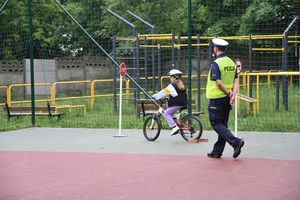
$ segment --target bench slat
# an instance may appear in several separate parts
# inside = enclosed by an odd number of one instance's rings
[[[3,111],[5,111],[9,121],[11,117],[30,116],[32,115],[32,107],[30,106],[13,106],[9,107],[7,103],[3,106],[2,107]],[[56,111],[56,107],[52,106],[51,107],[49,103],[48,106],[39,106],[35,107],[35,115],[38,116],[43,116],[56,117],[61,118],[59,117],[65,113],[57,113]]]
[[[51,113],[51,116],[60,116],[64,114],[65,113]]]
[[[32,109],[32,107],[28,106],[11,106],[10,108],[9,106],[9,111],[22,111],[26,112],[27,111],[31,111]],[[35,107],[35,111],[44,111],[48,112],[48,108],[48,107]],[[7,111],[7,110],[6,106],[4,106],[2,107],[3,111]],[[55,111],[55,107],[49,107],[50,110],[53,111]]]
[[[24,112],[20,113],[22,112],[19,113],[15,112],[11,112],[10,115],[29,115],[33,114],[30,112],[26,113]],[[39,113],[35,113],[35,115],[49,115],[49,113],[41,113],[37,112]],[[52,117],[54,114],[56,116],[64,114],[65,113],[51,113]]]
[[[257,102],[257,99],[252,98],[241,94],[238,94],[238,98],[242,99],[251,103],[256,102]]]

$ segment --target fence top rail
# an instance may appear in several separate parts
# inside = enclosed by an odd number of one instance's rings
[[[237,96],[239,98],[248,102],[257,102],[257,99],[252,98],[248,96],[238,93]]]
[[[148,37],[161,36],[172,36],[172,33],[168,33],[170,34],[138,34],[139,37]]]
[[[300,75],[300,72],[293,71],[289,72],[275,72],[271,70],[270,71],[258,72],[243,72],[239,74],[239,76],[248,75],[256,75],[254,76],[260,75],[264,76],[271,75]],[[161,80],[169,78],[169,76],[161,76]],[[202,74],[199,76],[203,77],[207,77],[208,74]],[[199,75],[192,75],[192,78],[194,78],[198,76]],[[189,77],[185,75],[181,77],[186,78]]]
[[[62,84],[74,84],[87,83],[91,83],[91,80],[84,80],[80,81],[66,81],[58,82],[54,82],[53,85]]]
[[[160,80],[161,78],[161,80],[169,78],[171,76],[161,76]],[[201,77],[207,77],[208,74],[200,74]],[[187,75],[184,75],[180,77],[187,78],[189,77]],[[192,78],[198,77],[198,75],[192,75]]]
[[[27,86],[31,86],[31,83],[19,83],[17,84],[13,84],[9,85],[9,87],[7,88],[11,89],[11,87],[18,87]],[[35,83],[34,86],[50,86],[53,84],[49,83]]]
[[[269,51],[267,52],[274,51],[279,51],[283,52],[284,50],[284,48],[252,48],[252,51]]]
[[[224,39],[229,40],[254,40],[273,39],[282,39],[284,38],[284,34],[276,34],[272,35],[254,35],[234,36],[220,36],[218,37]],[[173,38],[176,40],[180,39],[181,40],[188,40],[188,36],[180,36],[176,35],[172,38],[172,34],[139,34],[138,37],[139,40],[172,40]],[[214,38],[215,37],[209,36],[191,36],[192,41],[193,40],[210,40]],[[117,37],[115,38],[119,41],[136,41],[137,37]],[[300,38],[300,35],[295,35],[291,36],[286,36],[290,39],[296,39]]]
[[[98,80],[93,80],[92,83],[99,82],[111,82],[115,80],[113,79],[100,79]]]
[[[300,72],[293,71],[291,72],[246,72],[242,74],[240,75],[244,75],[243,74],[246,75],[260,76],[263,75],[261,76],[266,75],[277,75],[281,76],[280,75],[284,76],[289,75],[300,75]]]
[[[249,40],[250,38],[253,39],[281,39],[285,36],[282,34],[278,34],[276,35],[253,35],[235,36],[219,36],[219,38],[221,38],[229,40]],[[160,36],[156,34],[154,35],[149,34],[144,36],[142,36],[144,37],[139,39],[144,40],[172,40],[172,35],[162,35]],[[215,37],[209,36],[192,36],[191,39],[194,40],[200,39],[203,40],[210,40],[214,38]],[[186,36],[181,36],[175,35],[175,39],[187,40],[189,38]],[[300,37],[300,36],[287,36],[290,38],[296,38]]]

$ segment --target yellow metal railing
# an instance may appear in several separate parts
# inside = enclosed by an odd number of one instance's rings
[[[140,40],[157,41],[157,42],[162,41],[169,41],[176,40],[187,41],[188,37],[187,36],[183,36],[173,35],[173,37],[171,33],[167,34],[138,34],[138,39]],[[286,36],[283,34],[279,34],[275,35],[255,35],[233,36],[221,36],[218,38],[221,38],[227,40],[281,40]],[[186,43],[177,44],[175,41],[172,45],[165,45],[160,44],[150,45],[139,45],[140,48],[158,48],[156,49],[165,48],[174,48],[179,49],[182,47],[186,47],[189,45]],[[197,40],[201,40],[201,43],[195,44],[196,43],[190,44],[194,47],[201,46],[209,46],[209,43],[207,43],[207,40],[211,40],[215,37],[201,36],[190,36],[193,41]],[[253,51],[274,51],[283,52],[285,48],[252,48]],[[299,34],[295,36],[287,36],[288,40],[287,42],[290,43],[296,44],[300,43],[299,38],[300,40],[300,38]],[[131,41],[133,42],[137,40],[137,37],[117,37],[117,40],[122,41]],[[202,41],[204,40],[205,42]]]
[[[45,102],[50,101],[54,106],[58,100],[90,99],[91,103],[91,109],[93,109],[95,102],[95,97],[102,97],[113,96],[113,93],[109,94],[95,94],[96,87],[96,83],[102,83],[106,82],[109,83],[113,83],[114,79],[105,79],[101,80],[73,81],[69,81],[50,83],[36,83],[35,86],[45,86],[50,87],[50,99],[36,99],[36,102]],[[250,107],[250,103],[253,103],[255,99],[255,107],[254,114],[259,113],[260,91],[260,85],[265,84],[260,81],[260,77],[267,77],[267,84],[270,85],[272,76],[289,76],[292,83],[293,79],[292,76],[299,76],[299,72],[281,72],[270,71],[266,72],[245,72],[238,75],[242,79],[241,82],[240,87],[242,87],[246,90],[246,94],[243,95],[249,98],[245,100],[245,98],[240,98],[240,99],[247,101],[247,110],[249,113]],[[80,84],[90,84],[90,95],[80,96],[57,97],[56,95],[57,85],[65,85],[67,84],[71,85]],[[5,89],[7,94],[6,97],[6,101],[8,105],[20,103],[28,103],[32,100],[22,100],[12,101],[12,89],[18,87],[28,87],[32,84],[12,84],[8,86],[0,86],[0,89]],[[255,77],[255,81],[252,85],[256,88],[255,97],[250,99],[250,77]],[[125,80],[125,89],[126,91],[124,95],[127,97],[131,96],[130,80]],[[160,80],[160,88],[162,89],[164,80],[169,79],[169,76],[162,76]],[[208,74],[201,74],[201,78],[206,78]],[[77,105],[68,105],[68,108],[72,108]],[[206,90],[205,85],[199,89],[202,90]],[[197,75],[192,75],[192,79],[198,77]],[[197,88],[192,88],[193,91],[197,90]],[[153,77],[149,77],[148,80],[153,79]],[[187,78],[187,76],[183,76],[183,78]],[[141,78],[142,80],[146,78]],[[82,105],[78,107],[83,107]],[[159,77],[155,77],[156,79]]]
[[[161,76],[160,81],[160,89],[164,88],[163,87],[163,84],[164,80],[167,80],[171,77],[169,76]],[[207,74],[201,74],[200,77],[202,77],[206,78],[207,76]],[[198,77],[198,75],[192,75],[192,79]],[[188,78],[188,76],[182,76],[182,78]],[[197,90],[197,88],[193,88],[195,89],[192,89],[192,91]],[[205,90],[205,86],[204,88],[200,88],[201,90]]]
[[[257,108],[256,108],[258,113],[259,112],[260,94],[260,85],[261,85],[260,81],[260,77],[265,76],[269,77],[268,78],[268,84],[272,83],[270,82],[271,76],[291,76],[289,77],[295,76],[299,76],[300,74],[300,72],[276,72],[270,71],[268,72],[248,72],[244,74],[247,76],[247,95],[249,98],[250,94],[250,77],[254,77],[256,78],[256,82],[255,84],[256,88],[256,92]],[[247,110],[249,111],[250,107],[250,105],[248,102]],[[289,79],[292,80],[292,79],[293,78]]]
[[[7,93],[7,101],[6,101],[9,106],[11,106],[12,103],[28,103],[32,100],[25,100],[12,102],[12,88],[15,87],[27,87],[32,85],[30,84],[10,84],[12,85],[8,86]],[[51,83],[37,83],[33,85],[36,87],[37,86],[47,86],[51,87]],[[40,99],[36,100],[36,102],[46,102],[50,100],[48,99]]]
[[[281,39],[285,36],[283,34],[280,34],[276,35],[256,35],[236,36],[224,36],[218,37],[227,40],[249,40],[251,36],[252,41],[253,40],[270,39]],[[139,40],[172,40],[172,34],[145,34],[143,35],[139,35]],[[214,38],[215,37],[199,36],[201,37],[196,36],[192,36],[191,39],[194,40],[200,39],[201,40],[210,40]],[[130,37],[123,37],[121,38],[116,38],[119,40],[131,40],[135,38]],[[183,40],[188,40],[188,37],[186,36],[180,36],[180,39]],[[179,39],[178,35],[174,35],[174,39],[177,40]],[[296,38],[293,36],[288,36],[288,38]]]
[[[57,85],[72,85],[77,84],[75,85],[82,84],[87,84],[85,83],[91,84],[91,81],[90,80],[86,80],[84,81],[71,81],[57,82],[53,83],[51,87],[51,101],[52,105],[55,105],[57,100],[76,99],[80,99],[89,98],[92,96],[83,96],[67,97],[63,97],[57,98],[56,95],[56,89]]]
[[[68,109],[69,111],[70,113],[71,111],[71,109],[76,108],[83,108],[84,113],[85,115],[87,110],[86,105],[58,105],[60,106],[55,106],[56,112],[61,109]]]
[[[257,101],[258,103],[257,99],[252,98],[248,96],[243,95],[239,93],[237,95],[238,100],[237,98],[238,104],[238,112],[240,112],[240,100],[244,100],[245,101],[249,104],[252,103],[253,105],[253,115],[256,116],[257,110]],[[246,111],[249,112],[249,111],[250,110]]]
[[[162,45],[159,44],[155,45],[139,45],[140,48],[159,48],[157,49],[162,48],[172,48],[173,46],[171,45]],[[186,47],[189,45],[187,44],[175,44],[174,43],[174,48],[179,49],[182,47]],[[202,43],[200,44],[193,44],[190,46],[194,47],[209,46],[209,44],[207,43]]]
[[[254,35],[234,36],[222,36],[218,37],[227,40],[259,40],[276,39],[280,39],[285,38],[283,34],[277,34],[273,35]],[[138,36],[139,40],[149,40],[162,41],[164,40],[169,41],[173,39],[171,34],[139,34]],[[214,38],[215,37],[205,36],[191,36],[192,41],[193,40],[210,40]],[[137,37],[117,37],[117,40],[122,41],[136,41]],[[288,36],[288,39],[295,39],[288,42],[292,43],[299,43],[298,39],[300,39],[300,35],[295,35],[297,36]],[[174,35],[174,39],[177,40],[180,38],[180,40],[184,41],[188,40],[188,36],[182,36]]]
[[[284,50],[284,48],[252,48],[253,51],[269,51],[267,52],[274,51],[279,51],[283,52]]]
[[[68,81],[49,83],[36,83],[35,86],[45,86],[49,87],[50,91],[50,98],[44,99],[35,99],[36,102],[44,102],[51,101],[51,105],[56,105],[56,102],[60,100],[65,100],[86,99],[90,99],[91,101],[91,109],[93,109],[96,97],[102,97],[113,96],[113,93],[109,94],[95,94],[95,84],[98,83],[110,82],[113,83],[114,79],[104,79],[102,80],[97,80],[89,81],[91,80],[79,81]],[[57,97],[56,92],[57,90],[57,86],[62,85],[77,85],[79,84],[89,84],[90,86],[90,95],[80,96],[75,96]],[[8,86],[0,86],[0,89],[5,89],[6,91],[6,101],[10,107],[11,105],[12,104],[25,103],[29,103],[32,101],[30,100],[19,100],[13,101],[12,98],[12,89],[18,87],[28,87],[32,85],[30,84],[12,84]],[[69,108],[84,107],[84,112],[86,112],[86,106],[80,105],[59,105],[58,108],[60,109],[65,108]],[[124,95],[128,97],[130,94],[130,80],[125,80],[125,89],[126,91]],[[4,105],[4,103],[1,103],[0,105]]]
[[[95,84],[98,83],[112,82],[112,84],[114,80],[112,79],[105,79],[101,80],[93,80],[91,83],[91,109],[95,108],[94,107],[95,101],[95,97],[102,97],[113,96],[113,94],[95,94]],[[125,95],[127,98],[130,94],[129,84],[129,80],[124,79],[123,81],[125,81],[125,88],[126,92],[121,96]]]
[[[243,78],[242,79],[240,86],[246,89],[247,93],[246,95],[240,94],[238,97],[239,99],[244,100],[247,102],[247,112],[251,111],[250,110],[250,104],[252,103],[254,104],[253,111],[255,117],[257,112],[259,112],[260,104],[259,105],[260,99],[260,86],[262,83],[260,82],[260,78],[264,76],[268,77],[267,78],[267,83],[269,87],[271,84],[271,77],[274,76],[290,76],[290,82],[292,85],[293,76],[299,76],[299,72],[279,72],[272,70],[268,71],[261,72],[261,71],[248,72],[244,72],[240,74],[239,73],[239,78]],[[256,82],[252,83],[256,88],[256,94],[255,98],[251,98],[250,95],[250,77],[255,77]],[[169,79],[169,76],[162,76],[160,82],[160,87],[162,90],[163,86],[163,82],[167,79]],[[207,77],[207,74],[201,74],[201,77]],[[206,90],[205,85],[202,89],[201,87],[200,90]],[[192,79],[193,78],[197,77],[197,75],[192,75]],[[197,89],[197,88],[193,88],[192,91],[198,90]],[[183,76],[183,78],[187,78],[187,76]]]

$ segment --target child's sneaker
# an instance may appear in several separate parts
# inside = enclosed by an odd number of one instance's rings
[[[180,127],[176,126],[172,129],[171,134],[171,136],[175,135],[179,132],[179,128]]]

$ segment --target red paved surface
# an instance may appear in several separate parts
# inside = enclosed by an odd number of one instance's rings
[[[176,199],[185,200],[203,199],[210,200],[218,199],[227,200],[244,199],[271,200],[293,200],[300,199],[300,161],[256,159],[241,158],[236,161],[230,158],[216,159],[209,159],[205,157],[191,156],[161,155],[84,153],[25,152],[0,152],[0,200],[85,200],[89,199],[96,200],[116,200],[120,199],[131,200],[172,200]]]

